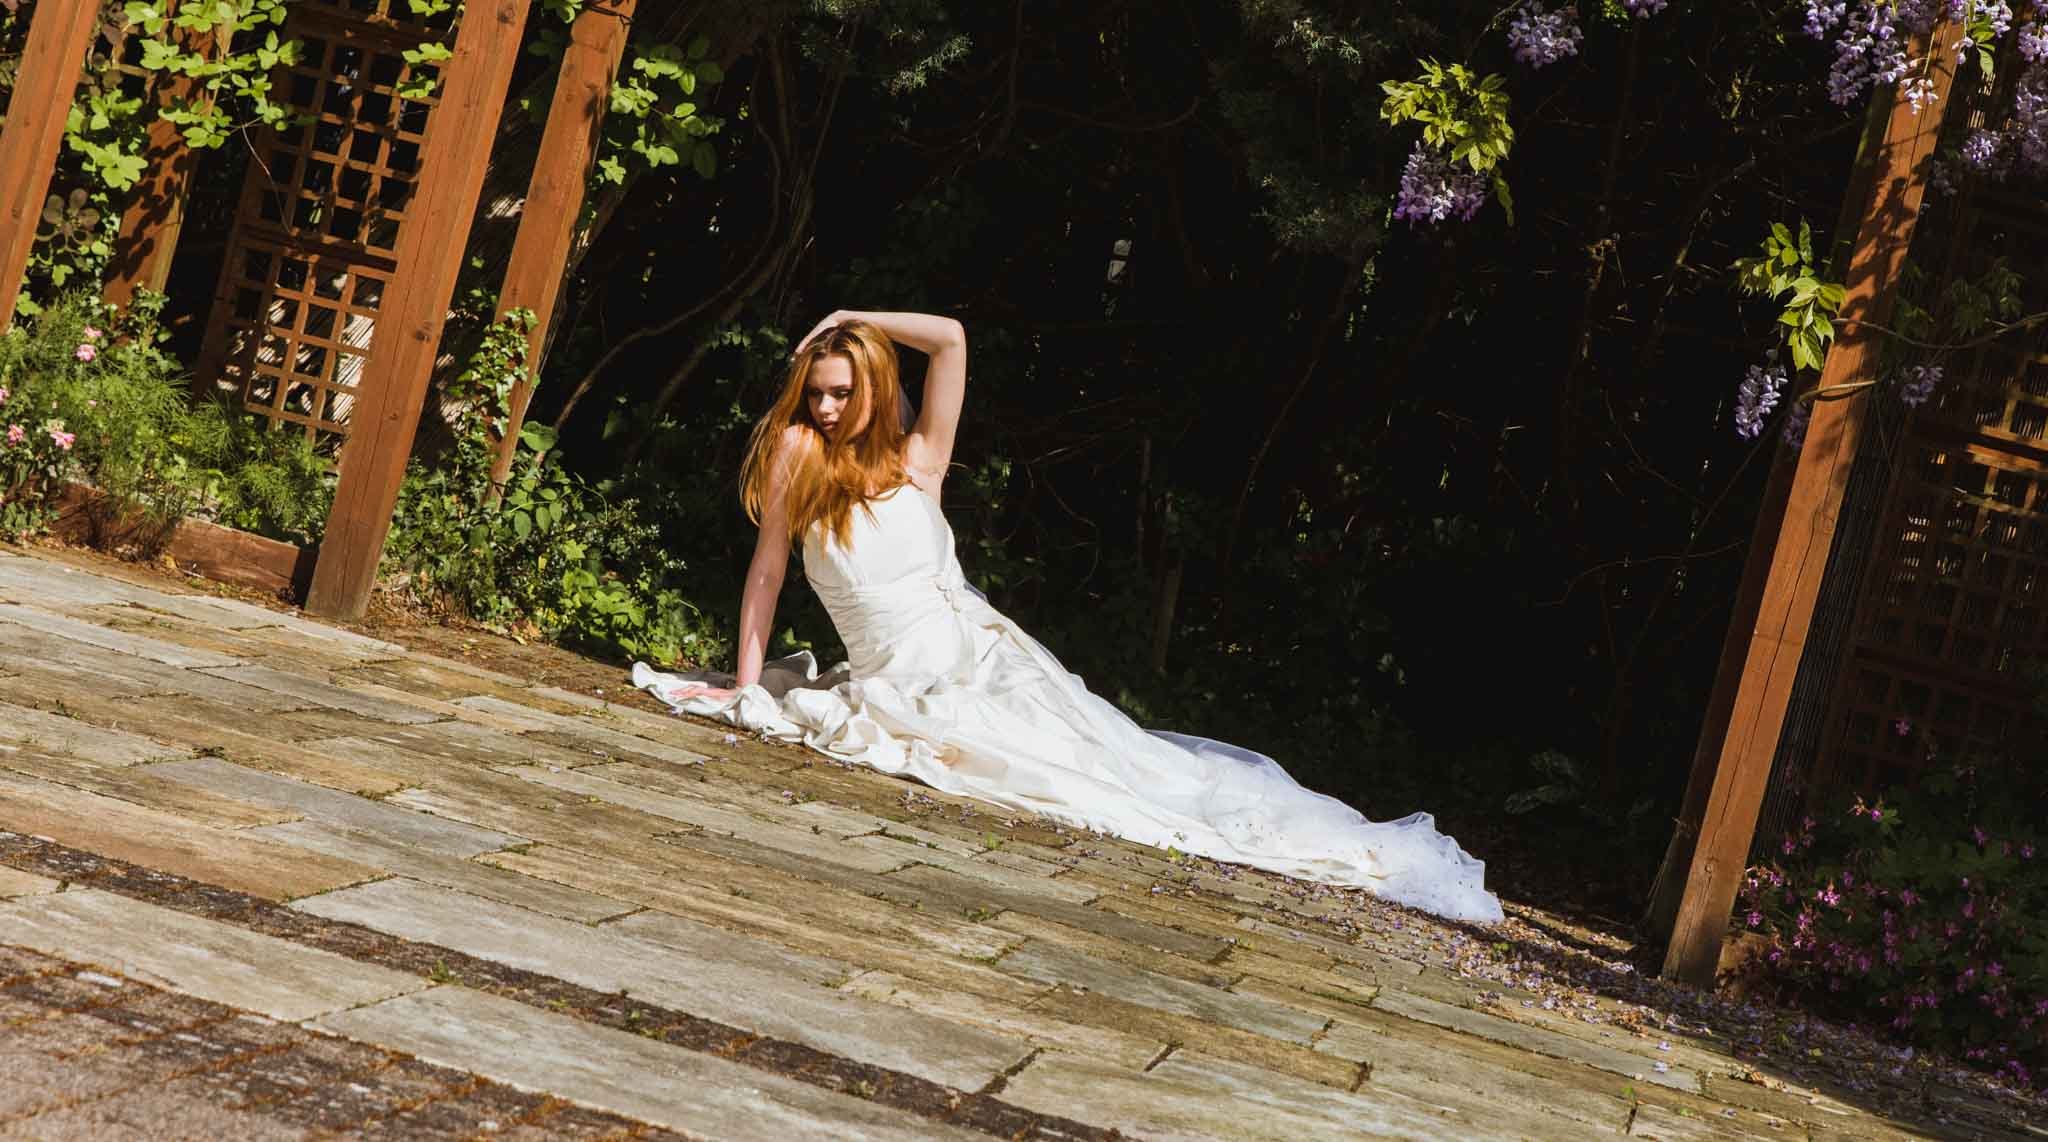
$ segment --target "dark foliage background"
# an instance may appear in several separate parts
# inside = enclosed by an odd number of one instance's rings
[[[1825,50],[1800,36],[1797,3],[1680,4],[1641,22],[1592,2],[1579,57],[1533,72],[1507,57],[1500,4],[1455,0],[1206,0],[1168,5],[1098,0],[829,0],[642,2],[633,47],[708,37],[725,79],[695,98],[720,121],[717,173],[640,172],[599,192],[565,291],[532,417],[557,424],[569,466],[651,513],[688,601],[729,634],[752,532],[738,509],[734,480],[748,427],[770,400],[789,339],[833,307],[933,309],[964,320],[971,338],[970,397],[946,501],[970,573],[1092,683],[1151,724],[1240,741],[1379,818],[1430,807],[1511,889],[1569,898],[1619,917],[1648,885],[1680,794],[1771,446],[1740,442],[1728,423],[1735,383],[1768,342],[1772,312],[1738,303],[1727,268],[1776,222],[1808,219],[1831,240],[1863,114],[1825,100]],[[1412,130],[1380,123],[1381,82],[1413,77],[1423,56],[1511,74],[1516,209],[1425,232],[1388,219]],[[485,199],[523,189],[550,80],[538,59],[524,69]],[[461,298],[471,331],[488,308],[510,230],[483,221]],[[239,172],[212,163],[186,241],[219,241]],[[794,575],[782,611],[788,642],[836,653],[829,624]],[[214,270],[203,255],[182,258],[171,291],[193,337]],[[1503,814],[1508,795],[1547,783],[1556,795],[1530,814]]]

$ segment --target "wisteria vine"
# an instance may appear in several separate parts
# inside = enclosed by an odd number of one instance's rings
[[[1963,176],[1997,180],[2048,175],[2048,2],[2036,0],[2016,11],[2013,0],[1801,0],[1803,32],[1832,52],[1825,87],[1831,101],[1844,107],[1888,89],[1919,113],[1936,103],[1935,62],[1943,51],[1954,51],[1959,65],[1974,58],[1987,76],[2007,42],[2019,66],[2009,106],[1966,134],[1933,164],[1929,180],[1937,192],[1951,191]],[[1505,80],[1428,62],[1418,81],[1386,84],[1382,117],[1392,123],[1421,121],[1425,129],[1405,161],[1391,215],[1415,228],[1430,229],[1477,218],[1490,192],[1512,213],[1502,169],[1513,133],[1507,122]],[[1785,301],[1787,364],[1775,353],[1748,369],[1737,388],[1733,422],[1739,436],[1760,438],[1771,415],[1784,406],[1782,438],[1795,448],[1802,439],[1810,406],[1793,381],[1800,372],[1819,372],[1841,291],[1804,260],[1791,272],[1767,273],[1744,290]],[[1577,2],[1521,0],[1499,16],[1509,54],[1521,66],[1539,70],[1578,56],[1586,42]],[[1925,404],[1944,381],[1940,364],[1920,363],[1891,371],[1886,383],[1909,408]],[[1667,13],[1669,0],[1612,0],[1602,5],[1611,20],[1644,21]],[[1938,24],[1945,27],[1943,42],[1929,42]],[[1482,87],[1491,100],[1471,98]]]

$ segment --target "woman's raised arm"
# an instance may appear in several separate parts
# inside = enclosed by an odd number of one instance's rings
[[[950,461],[964,400],[967,362],[967,343],[964,327],[954,319],[929,314],[838,310],[821,321],[799,343],[799,350],[823,329],[854,319],[877,326],[894,341],[927,354],[930,359],[925,382],[922,407],[906,443],[908,464],[941,479]]]

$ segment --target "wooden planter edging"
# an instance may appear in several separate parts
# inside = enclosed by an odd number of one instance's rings
[[[98,545],[116,545],[128,541],[158,540],[160,552],[208,579],[249,587],[297,600],[304,598],[318,553],[318,545],[303,546],[260,536],[198,519],[185,518],[172,525],[168,538],[147,535],[152,525],[141,519],[110,520],[93,508],[103,494],[88,484],[70,483],[58,497],[56,518],[50,523],[50,533],[70,541]]]

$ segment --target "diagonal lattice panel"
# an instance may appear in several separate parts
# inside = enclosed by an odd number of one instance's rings
[[[200,359],[199,375],[261,416],[314,433],[345,434],[358,385],[372,349],[379,301],[397,266],[393,254],[417,181],[433,97],[404,95],[404,87],[425,78],[402,55],[442,32],[391,19],[392,0],[294,4],[285,33],[303,44],[301,59],[273,74],[276,92],[305,121],[259,135],[245,180]]]

